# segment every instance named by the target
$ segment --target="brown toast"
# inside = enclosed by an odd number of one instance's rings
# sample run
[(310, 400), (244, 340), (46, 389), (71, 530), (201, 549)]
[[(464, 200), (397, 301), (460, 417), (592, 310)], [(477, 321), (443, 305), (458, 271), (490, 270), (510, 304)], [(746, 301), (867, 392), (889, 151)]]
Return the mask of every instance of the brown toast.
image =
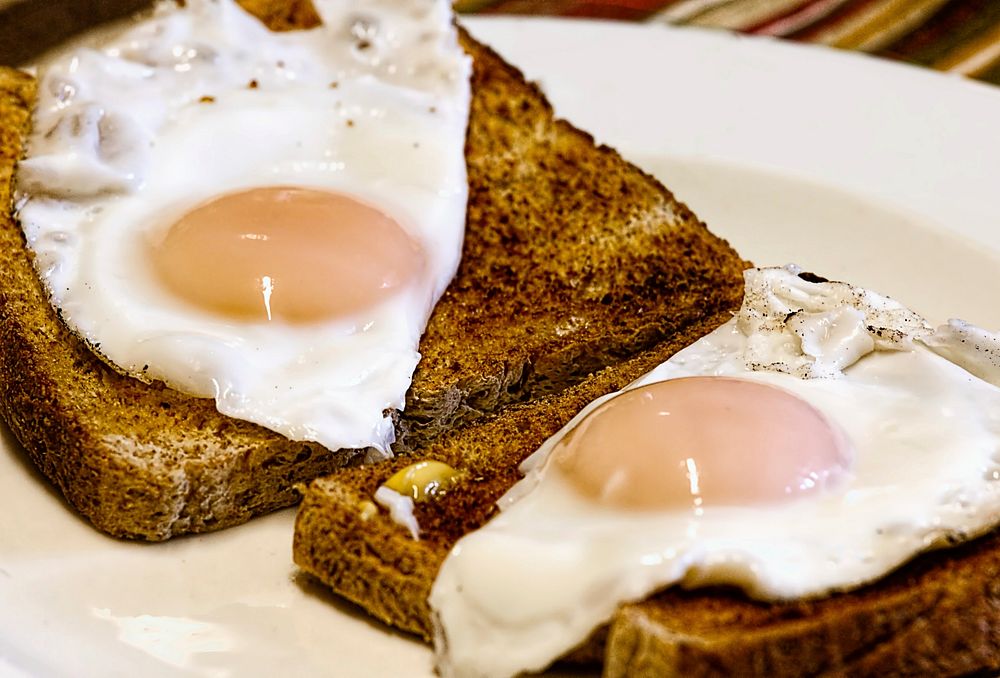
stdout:
[[(854, 591), (817, 599), (780, 603), (754, 602), (735, 589), (665, 590), (642, 602), (622, 606), (611, 621), (566, 656), (565, 661), (602, 664), (605, 677), (664, 676), (953, 676), (1000, 669), (1000, 531), (971, 542), (920, 556), (876, 583)], [(506, 410), (493, 418), (447, 435), (417, 453), (417, 459), (437, 459), (465, 472), (465, 479), (434, 500), (414, 504), (421, 540), (416, 541), (383, 510), (373, 515), (364, 509), (381, 483), (414, 459), (397, 459), (383, 465), (347, 469), (309, 484), (297, 516), (293, 552), (296, 564), (382, 621), (432, 642), (432, 625), (427, 600), (439, 567), (457, 539), (484, 524), (496, 510), (495, 502), (520, 476), (516, 466), (588, 402), (633, 380), (725, 318), (718, 317), (692, 327), (639, 356), (609, 368), (558, 394)]]
[[(744, 261), (723, 241), (714, 236), (659, 183), (567, 123), (555, 119), (545, 98), (514, 69), (463, 32), (460, 40), (475, 62), (472, 109), (466, 145), (470, 194), (463, 259), (458, 274), (436, 308), (419, 348), (423, 356), (397, 425), (399, 452), (508, 405), (558, 392), (590, 374), (738, 305)], [(35, 83), (31, 76), (0, 68), (0, 347), (0, 412), (33, 461), (75, 508), (101, 529), (115, 536), (156, 540), (229, 526), (298, 501), (295, 485), (330, 472), (359, 457), (358, 450), (329, 451), (318, 445), (291, 441), (258, 426), (219, 415), (211, 401), (189, 397), (158, 383), (146, 386), (107, 367), (66, 329), (48, 304), (20, 231), (10, 216), (12, 171), (29, 128)], [(246, 2), (281, 30), (298, 20), (309, 24), (311, 13), (282, 0)]]

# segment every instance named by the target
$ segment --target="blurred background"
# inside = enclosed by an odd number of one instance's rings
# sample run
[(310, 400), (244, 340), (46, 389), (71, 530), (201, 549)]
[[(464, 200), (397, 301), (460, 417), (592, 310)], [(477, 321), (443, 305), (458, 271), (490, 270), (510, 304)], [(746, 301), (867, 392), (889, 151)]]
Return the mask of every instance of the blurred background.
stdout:
[(858, 50), (1000, 84), (1000, 0), (458, 0), (454, 6), (462, 13), (537, 15), (598, 18), (712, 27), (828, 45), (849, 50)]
[[(454, 0), (459, 13), (576, 17), (709, 27), (857, 50), (1000, 84), (1000, 0)], [(153, 0), (0, 0), (0, 64), (20, 64), (50, 45), (56, 44), (81, 26), (129, 14)]]

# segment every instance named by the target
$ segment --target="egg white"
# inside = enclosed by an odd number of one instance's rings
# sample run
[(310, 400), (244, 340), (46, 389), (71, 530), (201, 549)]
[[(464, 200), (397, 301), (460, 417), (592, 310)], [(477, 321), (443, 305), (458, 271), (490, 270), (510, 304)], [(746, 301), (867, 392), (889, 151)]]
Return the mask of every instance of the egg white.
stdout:
[[(460, 539), (440, 570), (430, 598), (438, 626), (439, 661), (444, 675), (504, 676), (543, 668), (609, 619), (620, 603), (642, 599), (664, 586), (736, 585), (755, 598), (782, 599), (819, 595), (872, 582), (921, 551), (982, 533), (1000, 520), (1000, 388), (940, 354), (995, 376), (1000, 337), (965, 325), (965, 335), (955, 334), (961, 322), (934, 332), (919, 316), (886, 298), (840, 283), (810, 283), (781, 268), (747, 272), (747, 297), (739, 316), (680, 352), (627, 388), (681, 377), (707, 375), (735, 377), (775, 385), (809, 402), (845, 433), (856, 455), (848, 479), (792, 501), (752, 506), (703, 506), (677, 511), (628, 511), (593, 503), (571, 486), (549, 463), (549, 454), (564, 434), (614, 393), (593, 402), (524, 464), (527, 475), (500, 502), (502, 511), (481, 529)], [(972, 334), (977, 342), (961, 342)]]
[[(385, 455), (394, 436), (386, 410), (401, 409), (418, 357), (417, 344), (432, 309), (457, 268), (462, 243), (467, 190), (463, 148), (470, 96), (470, 62), (458, 45), (447, 1), (372, 2), (326, 1), (316, 3), (325, 25), (309, 31), (273, 33), (230, 0), (191, 0), (183, 10), (164, 2), (153, 16), (94, 49), (77, 49), (43, 65), (35, 130), (19, 172), (19, 217), (41, 274), (64, 321), (118, 368), (142, 379), (158, 379), (193, 395), (215, 398), (220, 412), (259, 423), (294, 439), (316, 441), (330, 448), (370, 448)], [(294, 186), (339, 191), (372, 205), (394, 218), (427, 253), (430, 275), (360, 317), (306, 325), (236, 321), (194, 307), (166, 291), (144, 254), (149, 244), (185, 212), (213, 197), (251, 187)]]

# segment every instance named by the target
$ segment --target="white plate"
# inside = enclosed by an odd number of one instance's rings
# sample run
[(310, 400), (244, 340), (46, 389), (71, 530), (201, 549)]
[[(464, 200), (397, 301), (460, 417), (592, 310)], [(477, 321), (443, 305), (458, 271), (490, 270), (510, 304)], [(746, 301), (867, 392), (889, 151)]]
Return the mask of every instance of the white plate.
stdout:
[[(697, 31), (588, 22), (482, 19), (467, 21), (473, 32), (542, 82), (559, 112), (662, 178), (718, 232), (759, 263), (779, 264), (794, 260), (818, 272), (870, 285), (905, 301), (935, 319), (957, 314), (988, 327), (999, 328), (1000, 196), (996, 182), (1000, 172), (1000, 90), (855, 55)], [(0, 673), (79, 676), (240, 675), (430, 676), (431, 653), (416, 642), (376, 625), (296, 574), (290, 555), (293, 511), (285, 511), (224, 532), (153, 545), (118, 542), (100, 535), (74, 515), (33, 469), (6, 432), (0, 454)]]

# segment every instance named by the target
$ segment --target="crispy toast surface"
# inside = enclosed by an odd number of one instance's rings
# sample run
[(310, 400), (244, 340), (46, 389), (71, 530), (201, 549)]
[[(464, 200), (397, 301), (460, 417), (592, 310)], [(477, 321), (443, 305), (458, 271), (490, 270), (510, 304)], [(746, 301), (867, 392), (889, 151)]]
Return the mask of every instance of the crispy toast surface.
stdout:
[[(423, 355), (397, 426), (399, 452), (509, 404), (560, 391), (589, 375), (739, 301), (743, 261), (655, 181), (566, 123), (555, 120), (544, 96), (490, 50), (462, 33), (462, 44), (475, 61), (472, 108), (466, 146), (470, 192), (463, 264), (434, 312), (419, 348)], [(226, 527), (297, 501), (295, 485), (342, 467), (360, 454), (357, 450), (329, 451), (315, 444), (290, 441), (259, 426), (219, 415), (210, 400), (192, 398), (158, 383), (147, 385), (113, 372), (64, 327), (48, 304), (11, 211), (13, 169), (29, 128), (35, 83), (29, 76), (7, 69), (0, 71), (0, 204), (5, 205), (0, 220), (0, 412), (34, 462), (74, 507), (100, 529), (116, 536), (154, 540)], [(255, 10), (284, 29), (301, 14), (267, 10), (285, 2), (253, 2)]]
[[(522, 402), (562, 390), (600, 369), (635, 354), (720, 309), (733, 309), (742, 297), (741, 273), (747, 264), (658, 182), (605, 146), (596, 146), (591, 136), (556, 118), (541, 91), (493, 51), (460, 30), (461, 43), (474, 60), (471, 113), (466, 149), (469, 179), (468, 233), (458, 274), (438, 304), (421, 345), (422, 358), (411, 390), (404, 438), (412, 448), (445, 431), (514, 402)], [(443, 399), (440, 388), (422, 388), (430, 374), (459, 375)]]

